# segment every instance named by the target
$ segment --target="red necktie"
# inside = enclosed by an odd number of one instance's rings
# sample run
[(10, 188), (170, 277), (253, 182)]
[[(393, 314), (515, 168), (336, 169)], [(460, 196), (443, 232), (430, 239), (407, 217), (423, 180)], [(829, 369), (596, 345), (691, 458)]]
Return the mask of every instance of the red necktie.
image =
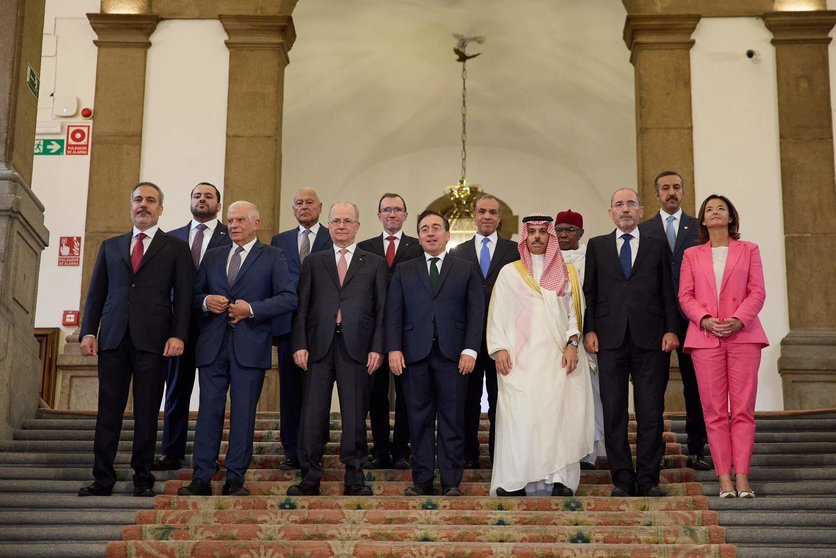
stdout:
[[(337, 264), (338, 277), (341, 286), (342, 286), (346, 276), (347, 270), (347, 265), (346, 254), (348, 250), (344, 248), (339, 249), (340, 257)], [(338, 309), (338, 312), (336, 322), (340, 323), (342, 322), (341, 309)]]
[(144, 247), (143, 240), (146, 236), (143, 232), (139, 232), (136, 237), (136, 242), (133, 249), (131, 253), (131, 261), (133, 272), (136, 273), (140, 265), (144, 252)]
[(394, 261), (395, 253), (395, 242), (396, 236), (390, 235), (386, 238), (389, 242), (386, 252), (386, 259), (388, 267), (392, 267)]

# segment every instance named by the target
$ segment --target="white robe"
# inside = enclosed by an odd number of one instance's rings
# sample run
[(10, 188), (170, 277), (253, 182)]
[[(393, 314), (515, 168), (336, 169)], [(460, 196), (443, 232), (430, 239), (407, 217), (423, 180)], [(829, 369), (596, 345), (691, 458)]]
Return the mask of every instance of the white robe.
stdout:
[(510, 264), (501, 269), (492, 293), (487, 330), (487, 349), (492, 358), (498, 350), (507, 350), (511, 356), (512, 368), (509, 376), (498, 375), (498, 392), (495, 451), (490, 493), (495, 496), (497, 486), (510, 491), (525, 488), (530, 492), (550, 489), (551, 483), (560, 482), (576, 492), (580, 478), (579, 460), (592, 451), (594, 439), (594, 412), (588, 362), (581, 356), (577, 369), (568, 376), (561, 364), (562, 352), (570, 336), (578, 333), (569, 284), (564, 297), (558, 297), (554, 292), (540, 289), (530, 276), (523, 277), (518, 264)]

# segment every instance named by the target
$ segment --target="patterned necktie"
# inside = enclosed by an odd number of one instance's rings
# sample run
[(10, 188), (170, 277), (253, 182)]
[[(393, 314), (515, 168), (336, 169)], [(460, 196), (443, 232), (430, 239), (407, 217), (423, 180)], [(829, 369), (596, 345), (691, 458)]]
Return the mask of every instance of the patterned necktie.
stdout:
[(204, 231), (208, 228), (205, 224), (201, 223), (196, 226), (196, 230), (191, 248), (191, 253), (193, 262), (196, 269), (198, 268), (201, 260), (201, 255), (204, 238)]
[(667, 216), (666, 234), (668, 243), (673, 253), (676, 242), (676, 232), (674, 228), (674, 224), (675, 216)]
[(243, 247), (238, 246), (235, 250), (232, 256), (229, 264), (228, 273), (228, 281), (229, 287), (233, 285), (241, 266), (241, 254), (244, 250)]
[(482, 247), (480, 253), (480, 266), (483, 277), (487, 278), (489, 268), (490, 264), (490, 251), (488, 245), (490, 241), (488, 238), (482, 238)]
[(389, 268), (393, 266), (395, 255), (395, 244), (396, 236), (390, 235), (386, 238), (389, 242), (386, 251), (386, 260)]
[(133, 272), (136, 273), (138, 270), (144, 254), (144, 246), (143, 239), (147, 236), (143, 232), (139, 232), (136, 236), (136, 242), (133, 249), (131, 253), (131, 263)]
[(620, 262), (625, 278), (629, 278), (632, 270), (632, 250), (630, 240), (634, 237), (628, 233), (622, 235), (623, 243), (620, 253)]
[[(344, 282), (346, 276), (347, 270), (348, 264), (347, 266), (346, 254), (348, 250), (342, 247), (339, 251), (340, 257), (337, 264), (337, 269), (340, 286), (342, 286)], [(341, 309), (338, 309), (338, 312), (336, 321), (338, 324), (342, 323)]]
[(311, 248), (310, 240), (310, 236), (311, 231), (309, 229), (305, 229), (302, 233), (302, 238), (301, 245), (299, 250), (300, 264), (310, 254)]
[(431, 286), (434, 294), (437, 290), (439, 278), (439, 270), (436, 264), (440, 261), (440, 257), (433, 257), (429, 259), (430, 263), (430, 267), (429, 274)]

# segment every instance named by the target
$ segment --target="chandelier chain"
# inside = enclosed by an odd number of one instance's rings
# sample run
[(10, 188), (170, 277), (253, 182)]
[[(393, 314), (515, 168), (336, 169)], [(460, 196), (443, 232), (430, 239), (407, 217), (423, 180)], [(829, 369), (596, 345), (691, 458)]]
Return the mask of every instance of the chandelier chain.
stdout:
[(467, 153), (466, 147), (467, 137), (467, 104), (466, 100), (467, 92), (467, 76), (466, 61), (462, 61), (462, 104), (461, 109), (462, 121), (461, 142), (462, 146), (461, 155), (461, 183), (464, 184), (466, 179)]

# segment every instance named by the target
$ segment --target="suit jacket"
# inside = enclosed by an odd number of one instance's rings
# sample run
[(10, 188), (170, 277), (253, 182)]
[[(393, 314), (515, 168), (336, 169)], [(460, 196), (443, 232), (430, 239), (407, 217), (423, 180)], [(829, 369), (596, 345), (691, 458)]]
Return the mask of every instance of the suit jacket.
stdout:
[(630, 277), (624, 276), (616, 246), (616, 230), (609, 234), (592, 238), (587, 245), (585, 266), (584, 291), (587, 305), (584, 321), (584, 333), (596, 332), (600, 349), (616, 349), (623, 343), (628, 326), (633, 344), (648, 350), (661, 350), (662, 336), (668, 332), (678, 332), (680, 319), (671, 276), (670, 250), (666, 240), (652, 235), (640, 234), (638, 249)]
[(130, 255), (132, 231), (104, 241), (99, 250), (88, 291), (80, 335), (98, 335), (98, 350), (116, 349), (128, 329), (134, 348), (141, 351), (162, 354), (168, 338), (175, 337), (187, 342), (191, 309), (190, 301), (194, 271), (188, 244), (158, 229), (147, 249), (136, 273), (132, 269)]
[[(671, 252), (671, 273), (675, 295), (679, 291), (680, 271), (685, 250), (698, 244), (698, 223), (696, 218), (689, 215), (682, 211), (674, 248)], [(666, 224), (662, 219), (662, 214), (658, 212), (655, 216), (639, 225), (640, 235), (652, 235), (660, 237), (667, 243), (667, 237), (665, 229)]]
[[(451, 250), (450, 254), (471, 262), (475, 265), (479, 277), (482, 283), (485, 308), (489, 307), (492, 290), (502, 267), (520, 259), (518, 247), (515, 242), (498, 237), (494, 253), (489, 266), (487, 277), (483, 278), (479, 264), (478, 253), (482, 246), (475, 246), (476, 236), (458, 245)], [(486, 311), (485, 324), (487, 320), (487, 312)]]
[(340, 286), (334, 250), (330, 249), (313, 253), (304, 260), (298, 286), (299, 306), (294, 316), (291, 337), (292, 351), (304, 349), (309, 350), (309, 362), (315, 362), (325, 357), (334, 341), (337, 312), (341, 309), (342, 333), (349, 356), (357, 362), (366, 363), (369, 352), (383, 353), (383, 325), (387, 286), (387, 266), (384, 259), (356, 247), (342, 286)]
[[(401, 262), (420, 257), (424, 253), (417, 238), (403, 234), (396, 250), (394, 260), (392, 267), (387, 266), (388, 278), (391, 279), (396, 265)], [(384, 258), (385, 259), (384, 241), (382, 235), (377, 236), (361, 241), (357, 246), (366, 251)]]
[(386, 352), (403, 351), (407, 365), (428, 357), (432, 349), (434, 333), (433, 322), (437, 327), (439, 350), (447, 359), (457, 361), (463, 349), (480, 350), (485, 318), (485, 304), (480, 273), (472, 263), (450, 254), (446, 256), (441, 266), (437, 291), (433, 294), (426, 261), (423, 256), (397, 265), (391, 282), (387, 301), (386, 324)]
[[(209, 241), (206, 251), (221, 246), (228, 246), (231, 244), (231, 240), (228, 235), (228, 227), (222, 223), (218, 222), (217, 226)], [(188, 243), (189, 241), (189, 235), (191, 228), (191, 221), (184, 226), (173, 230), (168, 233)]]
[(195, 310), (201, 314), (199, 321), (200, 333), (196, 350), (196, 365), (200, 367), (209, 365), (215, 360), (228, 327), (228, 313), (216, 314), (202, 310), (205, 297), (211, 294), (226, 296), (230, 301), (244, 300), (250, 304), (254, 317), (240, 321), (232, 329), (235, 357), (241, 366), (267, 370), (271, 367), (272, 339), (272, 321), (276, 316), (292, 312), (296, 308), (297, 298), (290, 276), (286, 259), (280, 249), (256, 241), (252, 249), (243, 262), (233, 285), (229, 285), (227, 277), (227, 262), (231, 248), (225, 245), (205, 252), (195, 283), (193, 303)]
[[(298, 226), (291, 229), (277, 234), (272, 238), (271, 245), (282, 249), (287, 260), (290, 275), (294, 290), (298, 284), (302, 266), (300, 261), (298, 247), (298, 234), (299, 230)], [(331, 248), (333, 245), (328, 228), (322, 224), (311, 246), (311, 254)], [(283, 335), (291, 332), (292, 314), (285, 314), (276, 318), (273, 325), (274, 335)]]
[(718, 297), (710, 242), (686, 250), (683, 260), (679, 294), (680, 305), (690, 320), (684, 349), (717, 347), (720, 339), (701, 330), (699, 324), (704, 316), (731, 318), (736, 316), (745, 327), (727, 338), (729, 343), (754, 343), (768, 346), (768, 340), (758, 317), (765, 300), (765, 289), (762, 264), (758, 246), (754, 243), (730, 239), (728, 253)]

